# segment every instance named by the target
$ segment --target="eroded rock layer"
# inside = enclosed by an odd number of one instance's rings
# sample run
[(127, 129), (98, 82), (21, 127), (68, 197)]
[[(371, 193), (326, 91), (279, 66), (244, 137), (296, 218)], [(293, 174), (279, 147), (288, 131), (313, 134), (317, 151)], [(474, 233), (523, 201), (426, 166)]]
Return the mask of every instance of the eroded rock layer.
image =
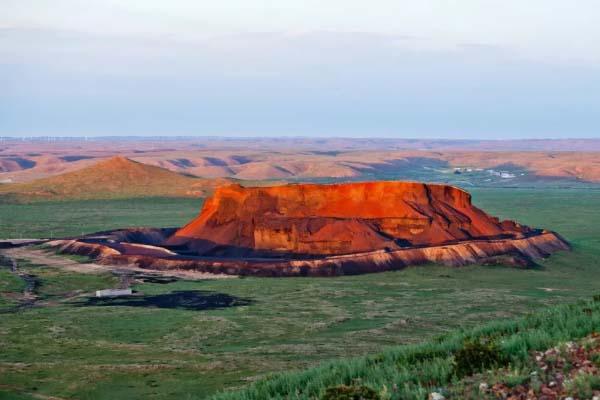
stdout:
[(267, 256), (281, 254), (291, 254), (297, 256), (317, 256), (350, 254), (380, 250), (392, 251), (412, 247), (433, 246), (477, 239), (523, 238), (534, 233), (533, 229), (508, 221), (500, 221), (472, 205), (470, 194), (453, 186), (407, 182), (367, 182), (325, 185), (310, 184), (247, 188), (237, 185), (221, 187), (206, 202), (199, 216), (168, 239), (167, 244), (188, 250), (192, 254), (211, 256)]
[(359, 274), (401, 269), (407, 266), (434, 263), (450, 266), (460, 266), (475, 263), (486, 263), (490, 262), (523, 266), (534, 260), (547, 256), (557, 251), (570, 249), (568, 244), (555, 233), (546, 231), (529, 237), (518, 239), (477, 240), (448, 245), (417, 248), (410, 248), (392, 251), (380, 250), (364, 253), (299, 260), (285, 259), (242, 259), (168, 256), (158, 253), (150, 254), (147, 248), (123, 247), (120, 252), (110, 244), (84, 243), (74, 240), (51, 241), (49, 245), (64, 253), (86, 255), (98, 255), (97, 261), (104, 264), (133, 266), (153, 270), (191, 270), (215, 274), (248, 275), (271, 277), (298, 276), (327, 276)]

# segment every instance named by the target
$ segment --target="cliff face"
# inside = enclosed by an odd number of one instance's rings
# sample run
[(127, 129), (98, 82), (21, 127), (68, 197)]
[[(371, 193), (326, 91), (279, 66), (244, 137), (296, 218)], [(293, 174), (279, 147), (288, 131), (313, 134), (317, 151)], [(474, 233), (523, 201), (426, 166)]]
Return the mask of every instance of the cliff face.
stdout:
[(218, 188), (212, 197), (207, 200), (199, 216), (168, 239), (167, 244), (184, 248), (196, 254), (222, 256), (294, 254), (298, 256), (317, 256), (350, 254), (380, 250), (394, 251), (410, 247), (433, 246), (471, 240), (519, 239), (531, 234), (532, 230), (509, 221), (500, 222), (472, 205), (470, 194), (455, 187), (411, 182), (368, 182), (327, 185), (310, 184), (246, 188), (234, 185)]

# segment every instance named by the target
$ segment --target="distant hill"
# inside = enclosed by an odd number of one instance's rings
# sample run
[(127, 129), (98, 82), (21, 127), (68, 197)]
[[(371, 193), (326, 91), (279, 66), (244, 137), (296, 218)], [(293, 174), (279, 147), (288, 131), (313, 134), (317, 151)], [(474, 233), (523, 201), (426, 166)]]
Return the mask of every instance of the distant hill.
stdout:
[(136, 162), (163, 168), (178, 173), (209, 178), (226, 178), (246, 180), (314, 181), (339, 180), (411, 180), (451, 183), (458, 186), (523, 187), (554, 187), (588, 186), (600, 184), (600, 139), (497, 141), (406, 140), (400, 139), (282, 138), (273, 139), (257, 138), (218, 139), (186, 138), (166, 141), (133, 139), (123, 140), (116, 138), (107, 146), (109, 138), (97, 138), (93, 140), (70, 140), (50, 141), (28, 140), (0, 140), (0, 183), (23, 183), (80, 170), (117, 153)]
[(120, 156), (116, 156), (102, 161), (82, 169), (25, 183), (5, 184), (0, 185), (0, 200), (24, 202), (50, 200), (105, 199), (145, 197), (201, 197), (211, 193), (217, 185), (234, 182), (230, 179), (205, 179), (173, 172), (162, 168), (141, 163)]

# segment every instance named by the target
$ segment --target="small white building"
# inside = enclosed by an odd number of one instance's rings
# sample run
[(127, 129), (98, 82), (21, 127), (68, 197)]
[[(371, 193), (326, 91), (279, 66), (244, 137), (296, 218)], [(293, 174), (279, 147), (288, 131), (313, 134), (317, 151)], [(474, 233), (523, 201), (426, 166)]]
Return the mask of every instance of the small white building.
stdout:
[(96, 293), (96, 297), (112, 297), (127, 296), (132, 295), (132, 289), (128, 288), (129, 289), (109, 289), (99, 290), (94, 293)]

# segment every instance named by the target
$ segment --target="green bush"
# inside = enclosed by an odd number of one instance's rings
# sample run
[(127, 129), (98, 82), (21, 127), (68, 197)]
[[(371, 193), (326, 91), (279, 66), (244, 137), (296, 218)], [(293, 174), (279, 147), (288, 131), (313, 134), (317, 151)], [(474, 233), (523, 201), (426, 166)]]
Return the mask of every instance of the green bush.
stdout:
[(454, 353), (454, 363), (453, 361), (454, 372), (457, 377), (462, 377), (471, 375), (477, 372), (507, 364), (507, 360), (493, 341), (484, 342), (483, 340), (472, 341), (470, 340), (465, 342), (464, 346)]
[(381, 398), (376, 391), (366, 386), (353, 386), (339, 385), (341, 386), (331, 387), (326, 389), (324, 394), (321, 398), (321, 400), (381, 400)]
[(514, 372), (516, 373), (512, 373), (505, 375), (503, 379), (505, 384), (510, 387), (516, 387), (522, 385), (528, 384), (531, 380), (529, 374), (521, 374), (518, 372)]

